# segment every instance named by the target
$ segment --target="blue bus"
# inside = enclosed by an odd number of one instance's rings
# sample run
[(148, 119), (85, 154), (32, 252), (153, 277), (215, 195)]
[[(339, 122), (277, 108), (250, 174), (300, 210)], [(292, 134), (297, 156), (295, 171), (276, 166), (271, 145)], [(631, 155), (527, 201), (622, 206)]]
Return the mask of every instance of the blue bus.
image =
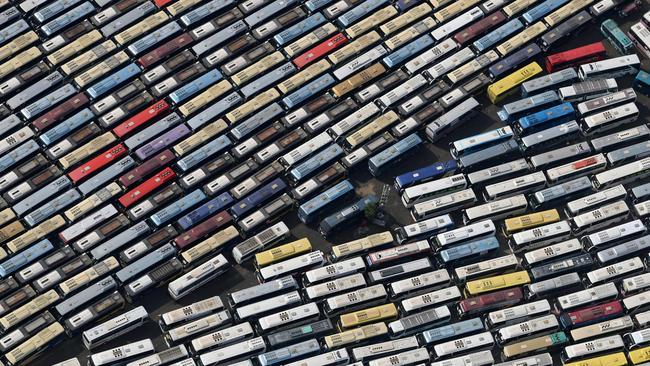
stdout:
[(341, 230), (345, 225), (350, 225), (360, 219), (363, 215), (366, 208), (378, 203), (378, 197), (371, 195), (361, 199), (323, 219), (319, 226), (319, 231), (323, 236), (327, 236), (336, 231)]
[(438, 162), (432, 165), (428, 166), (409, 172), (400, 175), (395, 178), (395, 187), (400, 191), (408, 187), (416, 184), (423, 183), (442, 177), (449, 173), (454, 173), (458, 166), (455, 160), (449, 160), (442, 162)]
[(619, 26), (613, 19), (607, 19), (603, 21), (600, 28), (601, 32), (616, 49), (623, 55), (631, 53), (635, 47), (632, 41)]
[(4, 278), (30, 263), (37, 260), (42, 256), (55, 248), (47, 238), (41, 241), (18, 253), (14, 254), (9, 258), (0, 264), (0, 278)]
[(371, 158), (370, 159), (368, 165), (370, 172), (373, 176), (378, 176), (389, 166), (398, 162), (411, 152), (417, 147), (422, 144), (422, 140), (418, 135), (414, 133), (397, 142), (393, 145), (382, 151)]
[(340, 182), (301, 205), (300, 206), (298, 212), (298, 217), (302, 222), (307, 223), (314, 221), (323, 210), (329, 205), (340, 199), (342, 199), (354, 192), (354, 187), (347, 179)]
[(473, 43), (474, 47), (481, 53), (485, 52), (491, 48), (499, 42), (503, 40), (510, 35), (523, 29), (525, 25), (518, 19), (513, 19), (479, 39)]
[(570, 0), (547, 0), (542, 3), (525, 12), (522, 17), (529, 26), (544, 17), (568, 2)]
[(290, 181), (294, 185), (308, 177), (319, 170), (321, 168), (325, 166), (344, 153), (343, 149), (337, 144), (333, 144), (314, 155), (310, 158), (289, 171), (287, 176)]
[(177, 223), (184, 231), (204, 220), (211, 215), (225, 209), (233, 203), (234, 203), (234, 199), (230, 194), (226, 192), (208, 201), (177, 220)]
[(281, 178), (276, 178), (252, 193), (231, 207), (231, 212), (235, 218), (241, 218), (247, 213), (257, 209), (268, 200), (283, 192), (288, 187)]
[(520, 118), (515, 126), (519, 131), (520, 133), (543, 128), (548, 128), (563, 123), (567, 122), (575, 118), (575, 110), (570, 102), (567, 102), (554, 106), (524, 117)]

